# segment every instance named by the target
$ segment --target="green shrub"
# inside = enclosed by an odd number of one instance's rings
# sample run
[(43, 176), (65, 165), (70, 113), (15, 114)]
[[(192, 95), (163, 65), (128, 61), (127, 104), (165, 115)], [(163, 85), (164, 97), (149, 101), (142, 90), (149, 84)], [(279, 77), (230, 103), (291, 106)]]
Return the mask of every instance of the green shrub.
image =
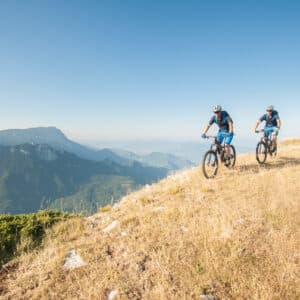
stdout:
[(18, 215), (0, 215), (0, 266), (23, 251), (29, 251), (39, 246), (40, 245), (45, 234), (46, 229), (51, 227), (54, 224), (58, 222), (69, 218), (75, 216), (74, 214), (70, 214), (57, 211), (46, 210), (35, 213)]

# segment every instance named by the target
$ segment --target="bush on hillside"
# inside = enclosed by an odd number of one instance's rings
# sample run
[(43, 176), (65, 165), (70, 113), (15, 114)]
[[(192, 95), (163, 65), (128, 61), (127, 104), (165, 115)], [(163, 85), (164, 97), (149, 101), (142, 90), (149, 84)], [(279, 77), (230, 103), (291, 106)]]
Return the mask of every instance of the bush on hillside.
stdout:
[(76, 215), (61, 212), (57, 211), (45, 210), (36, 213), (17, 215), (0, 215), (0, 266), (14, 257), (23, 251), (28, 251), (40, 246), (40, 245), (45, 234), (46, 229), (51, 227), (54, 224), (58, 222), (69, 218)]

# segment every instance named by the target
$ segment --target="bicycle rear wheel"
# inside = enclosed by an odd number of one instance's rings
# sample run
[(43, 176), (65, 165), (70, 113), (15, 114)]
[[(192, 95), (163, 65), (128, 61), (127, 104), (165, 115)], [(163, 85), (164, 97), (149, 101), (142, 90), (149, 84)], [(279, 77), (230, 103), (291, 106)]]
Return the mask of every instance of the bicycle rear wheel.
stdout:
[(267, 145), (263, 142), (262, 141), (258, 143), (256, 149), (256, 160), (261, 164), (265, 163), (267, 156), (268, 148), (267, 150)]
[(202, 168), (204, 176), (208, 179), (213, 178), (216, 176), (218, 169), (218, 160), (216, 152), (210, 150), (206, 152), (203, 158), (202, 164)]

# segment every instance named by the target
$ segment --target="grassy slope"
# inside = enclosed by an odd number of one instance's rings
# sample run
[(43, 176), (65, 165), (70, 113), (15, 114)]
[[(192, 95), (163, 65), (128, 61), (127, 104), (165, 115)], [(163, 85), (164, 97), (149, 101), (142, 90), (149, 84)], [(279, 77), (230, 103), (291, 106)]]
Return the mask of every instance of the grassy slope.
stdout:
[[(39, 252), (23, 255), (16, 270), (2, 283), (5, 288), (2, 297), (30, 299), (69, 299), (73, 298), (90, 299), (107, 299), (106, 294), (111, 288), (119, 291), (118, 299), (199, 299), (199, 294), (204, 292), (216, 295), (221, 299), (299, 299), (299, 274), (296, 269), (299, 265), (299, 247), (300, 139), (282, 143), (279, 149), (279, 156), (274, 160), (269, 160), (266, 166), (258, 166), (253, 155), (238, 156), (237, 167), (232, 171), (221, 169), (217, 179), (210, 181), (204, 179), (198, 167), (169, 177), (161, 182), (145, 188), (124, 198), (121, 203), (106, 211), (85, 219), (77, 219), (58, 224), (48, 235), (44, 249)], [(63, 271), (61, 267), (67, 251), (74, 247), (89, 265), (73, 271)], [(119, 225), (109, 233), (104, 233), (102, 229), (115, 220), (119, 220)]]

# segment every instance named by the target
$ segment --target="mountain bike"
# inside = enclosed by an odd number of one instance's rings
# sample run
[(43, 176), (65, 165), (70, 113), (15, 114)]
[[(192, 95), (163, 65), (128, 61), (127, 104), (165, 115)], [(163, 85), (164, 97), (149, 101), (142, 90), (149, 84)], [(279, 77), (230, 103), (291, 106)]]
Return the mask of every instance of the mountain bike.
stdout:
[(207, 139), (215, 139), (210, 147), (210, 149), (204, 155), (202, 163), (202, 169), (204, 176), (208, 179), (213, 178), (217, 175), (219, 163), (219, 159), (227, 168), (233, 168), (235, 164), (236, 160), (236, 151), (234, 146), (230, 145), (230, 157), (226, 157), (225, 138), (222, 144), (218, 142), (217, 137), (215, 136), (206, 136)]
[(264, 134), (260, 141), (257, 143), (256, 150), (256, 160), (257, 160), (259, 164), (264, 164), (267, 158), (267, 154), (269, 153), (270, 157), (278, 155), (277, 154), (277, 146), (273, 144), (272, 137), (273, 134), (277, 132), (274, 132), (268, 136), (265, 136), (265, 130), (263, 129), (261, 130), (256, 130), (256, 134), (257, 133), (263, 132)]

